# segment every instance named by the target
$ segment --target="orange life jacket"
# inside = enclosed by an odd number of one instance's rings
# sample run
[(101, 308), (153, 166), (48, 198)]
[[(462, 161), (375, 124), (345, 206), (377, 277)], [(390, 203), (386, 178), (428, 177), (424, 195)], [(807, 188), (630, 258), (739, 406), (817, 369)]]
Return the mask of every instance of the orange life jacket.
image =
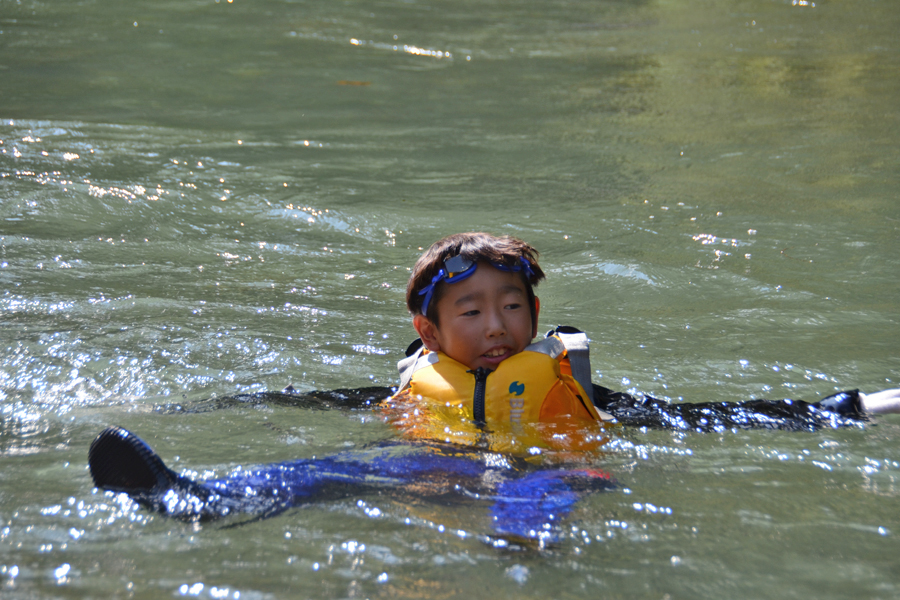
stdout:
[[(401, 372), (401, 385), (395, 395), (384, 404), (395, 409), (392, 421), (402, 430), (413, 437), (467, 444), (477, 443), (486, 434), (512, 437), (501, 445), (529, 443), (545, 446), (546, 438), (600, 421), (611, 421), (612, 417), (594, 406), (586, 335), (576, 330), (561, 328), (502, 362), (494, 372), (478, 373), (446, 355), (421, 348), (398, 364)], [(585, 445), (596, 447), (596, 443), (580, 433), (564, 444), (569, 449), (584, 449)]]

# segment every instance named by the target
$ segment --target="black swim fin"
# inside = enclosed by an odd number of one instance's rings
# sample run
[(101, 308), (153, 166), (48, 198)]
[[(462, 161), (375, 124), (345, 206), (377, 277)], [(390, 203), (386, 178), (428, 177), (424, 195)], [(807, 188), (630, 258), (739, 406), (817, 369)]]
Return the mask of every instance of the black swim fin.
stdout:
[(92, 443), (89, 452), (89, 468), (96, 487), (119, 493), (123, 492), (140, 504), (159, 513), (172, 517), (188, 520), (201, 520), (216, 519), (239, 513), (261, 514), (266, 515), (275, 514), (288, 506), (281, 498), (262, 493), (245, 494), (243, 488), (237, 493), (231, 493), (227, 490), (217, 490), (179, 475), (167, 467), (159, 456), (140, 438), (123, 428), (112, 426), (102, 431)]
[(95, 485), (99, 488), (116, 492), (124, 492), (138, 497), (158, 494), (174, 487), (181, 478), (167, 467), (156, 453), (142, 440), (123, 428), (112, 426), (101, 432), (91, 445), (89, 452), (89, 467)]

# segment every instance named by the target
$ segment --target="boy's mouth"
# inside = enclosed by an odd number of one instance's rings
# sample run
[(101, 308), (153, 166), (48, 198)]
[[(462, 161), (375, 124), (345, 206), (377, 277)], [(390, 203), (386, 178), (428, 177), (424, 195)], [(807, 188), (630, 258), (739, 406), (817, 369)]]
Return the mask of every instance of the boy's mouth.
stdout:
[(494, 364), (499, 363), (510, 355), (510, 350), (504, 346), (499, 348), (493, 348), (482, 354), (482, 358), (489, 363)]

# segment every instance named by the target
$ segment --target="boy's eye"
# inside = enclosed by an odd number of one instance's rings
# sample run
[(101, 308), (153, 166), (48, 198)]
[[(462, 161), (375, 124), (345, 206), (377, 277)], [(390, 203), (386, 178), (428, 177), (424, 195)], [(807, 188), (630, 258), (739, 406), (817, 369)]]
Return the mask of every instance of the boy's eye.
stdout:
[(518, 303), (514, 303), (507, 305), (505, 308), (513, 310), (518, 309), (522, 307), (522, 304)]
[(480, 311), (472, 309), (463, 313), (462, 312), (462, 316), (474, 316), (478, 315)]

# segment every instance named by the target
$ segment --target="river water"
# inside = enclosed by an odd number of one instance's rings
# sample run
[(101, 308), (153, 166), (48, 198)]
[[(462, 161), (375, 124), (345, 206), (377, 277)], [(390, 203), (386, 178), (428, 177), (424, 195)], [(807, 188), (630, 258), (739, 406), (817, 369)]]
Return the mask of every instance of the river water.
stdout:
[[(804, 433), (727, 431), (713, 434), (620, 430), (594, 465), (616, 476), (619, 490), (590, 496), (577, 505), (552, 548), (499, 551), (482, 541), (490, 527), (486, 511), (387, 493), (319, 503), (241, 527), (185, 524), (128, 506), (93, 488), (85, 461), (90, 440), (108, 423), (126, 426), (148, 441), (173, 468), (209, 477), (240, 465), (323, 455), (392, 438), (392, 432), (375, 415), (252, 404), (208, 410), (210, 398), (293, 386), (300, 390), (393, 384), (396, 363), (413, 334), (402, 300), (409, 269), (422, 248), (447, 233), (476, 229), (521, 236), (543, 252), (542, 325), (575, 324), (591, 336), (596, 383), (678, 401), (784, 398), (815, 400), (841, 389), (879, 390), (900, 383), (900, 109), (900, 13), (889, 0), (591, 0), (506, 2), (209, 0), (56, 3), (1, 0), (0, 15), (0, 580), (3, 598), (366, 598), (370, 597), (887, 598), (900, 596), (900, 417), (881, 417), (865, 428)], [(175, 404), (197, 411), (155, 410)]]

